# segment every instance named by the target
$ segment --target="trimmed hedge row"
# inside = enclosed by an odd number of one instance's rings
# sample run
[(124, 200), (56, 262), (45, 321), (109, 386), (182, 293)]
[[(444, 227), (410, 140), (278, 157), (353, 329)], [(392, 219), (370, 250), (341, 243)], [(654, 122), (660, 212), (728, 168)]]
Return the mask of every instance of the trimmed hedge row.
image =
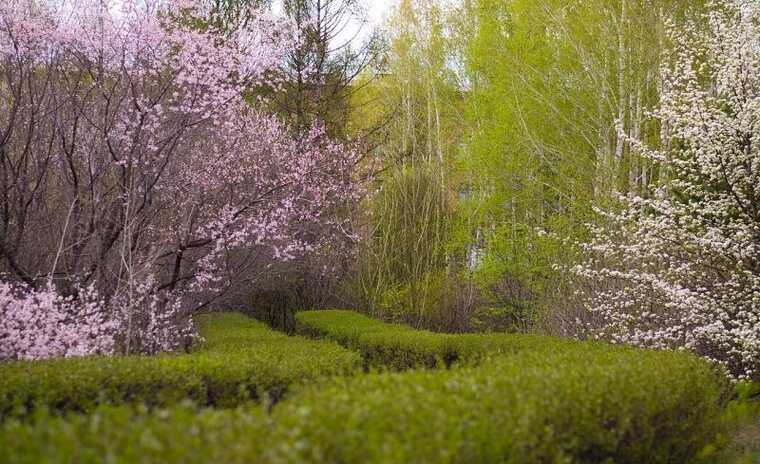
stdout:
[(228, 407), (250, 400), (277, 401), (288, 387), (294, 383), (326, 376), (352, 373), (361, 368), (361, 357), (335, 343), (288, 336), (270, 329), (265, 325), (240, 314), (222, 313), (199, 317), (197, 322), (205, 342), (197, 351), (187, 355), (136, 356), (62, 359), (37, 362), (17, 362), (0, 365), (0, 416), (23, 416), (40, 407), (58, 411), (87, 411), (100, 404), (142, 403), (151, 406), (165, 406), (187, 399), (201, 405)]
[(249, 407), (221, 410), (205, 409), (200, 411), (189, 405), (149, 411), (145, 408), (138, 410), (124, 406), (102, 406), (85, 415), (74, 414), (61, 417), (39, 412), (28, 421), (10, 420), (0, 425), (0, 462), (19, 464), (61, 463), (80, 464), (121, 463), (125, 464), (176, 463), (256, 463), (269, 444), (267, 438), (270, 433), (268, 419), (264, 410)]
[(34, 421), (9, 421), (0, 425), (0, 460), (22, 463), (53, 462), (149, 462), (366, 463), (412, 462), (429, 463), (555, 462), (560, 463), (693, 463), (720, 430), (720, 404), (723, 382), (706, 363), (684, 354), (582, 345), (570, 350), (551, 349), (489, 359), (477, 367), (371, 374), (329, 379), (319, 387), (307, 387), (277, 404), (268, 419), (259, 407), (196, 413), (187, 407), (133, 414), (124, 408), (98, 409), (90, 416), (76, 416), (66, 419), (38, 414)]
[(447, 367), (455, 362), (464, 363), (474, 362), (490, 354), (514, 353), (552, 347), (571, 347), (580, 343), (571, 340), (535, 335), (494, 333), (490, 334), (444, 334), (415, 329), (404, 325), (387, 323), (373, 319), (353, 311), (339, 310), (303, 311), (296, 314), (297, 329), (298, 333), (315, 338), (325, 338), (336, 341), (342, 345), (360, 352), (364, 359), (365, 367), (399, 370), (418, 367)]
[(274, 462), (386, 463), (390, 462), (481, 463), (507, 462), (512, 463), (694, 463), (704, 448), (714, 440), (721, 428), (721, 400), (725, 384), (707, 363), (685, 354), (668, 352), (645, 352), (637, 350), (589, 345), (566, 350), (544, 350), (491, 359), (476, 367), (375, 374), (331, 381), (325, 388), (305, 390), (275, 407)]
[(267, 439), (270, 433), (269, 420), (264, 410), (251, 407), (219, 410), (207, 409), (199, 410), (189, 405), (177, 405), (167, 409), (149, 411), (143, 407), (136, 409), (125, 406), (102, 406), (85, 415), (73, 414), (62, 417), (39, 412), (27, 421), (11, 419), (0, 425), (0, 461), (17, 464), (60, 463), (94, 464), (99, 463), (251, 463), (260, 461), (259, 457), (270, 444)]

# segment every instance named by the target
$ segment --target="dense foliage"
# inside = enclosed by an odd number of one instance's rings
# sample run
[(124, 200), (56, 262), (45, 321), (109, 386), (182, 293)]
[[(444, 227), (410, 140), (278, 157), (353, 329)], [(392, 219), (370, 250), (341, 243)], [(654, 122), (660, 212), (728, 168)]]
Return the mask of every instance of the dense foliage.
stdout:
[(276, 456), (292, 462), (525, 462), (642, 463), (692, 462), (720, 429), (720, 379), (704, 362), (682, 354), (582, 347), (571, 350), (539, 351), (502, 359), (477, 368), (373, 375), (339, 381), (334, 384), (299, 395), (275, 410), (274, 417), (278, 424), (276, 439), (300, 445), (276, 447)]
[(51, 416), (45, 413), (36, 414), (31, 423), (12, 420), (0, 425), (0, 459), (18, 464), (37, 464), (41, 462), (96, 464), (105, 462), (126, 464), (138, 462), (148, 464), (171, 463), (240, 463), (263, 462), (260, 457), (267, 446), (270, 431), (264, 411), (253, 407), (219, 410), (200, 410), (187, 404), (149, 412), (144, 408), (134, 409), (126, 407), (100, 407), (88, 415)]

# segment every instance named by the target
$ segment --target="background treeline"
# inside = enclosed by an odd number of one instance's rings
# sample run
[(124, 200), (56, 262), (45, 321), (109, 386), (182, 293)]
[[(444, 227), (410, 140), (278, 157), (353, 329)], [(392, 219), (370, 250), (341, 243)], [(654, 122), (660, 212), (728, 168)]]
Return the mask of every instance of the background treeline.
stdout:
[(356, 224), (359, 235), (366, 239), (356, 250), (357, 262), (332, 263), (326, 251), (325, 262), (342, 270), (325, 281), (314, 271), (327, 263), (305, 263), (301, 272), (288, 274), (289, 284), (253, 296), (261, 315), (278, 324), (291, 325), (291, 311), (306, 307), (355, 306), (372, 314), (438, 330), (528, 330), (537, 323), (552, 331), (562, 331), (563, 319), (575, 316), (569, 296), (575, 289), (559, 270), (574, 260), (573, 240), (582, 240), (594, 206), (611, 205), (617, 192), (646, 194), (660, 182), (657, 167), (632, 152), (628, 137), (656, 145), (667, 129), (646, 115), (657, 104), (661, 88), (660, 55), (667, 46), (665, 18), (695, 17), (704, 11), (701, 2), (678, 0), (565, 1), (469, 0), (454, 2), (441, 0), (399, 1), (379, 31), (360, 30), (358, 38), (342, 32), (362, 21), (364, 3), (356, 0), (300, 0), (282, 2), (281, 7), (304, 31), (301, 44), (291, 52), (286, 90), (276, 100), (280, 112), (302, 125), (322, 120), (331, 134), (359, 141), (379, 176)]
[[(350, 114), (334, 132), (360, 138), (380, 171), (356, 230), (366, 239), (358, 248), (356, 264), (346, 267), (346, 278), (335, 282), (336, 300), (328, 304), (356, 307), (378, 316), (445, 331), (542, 329), (567, 335), (574, 319), (585, 315), (572, 297), (582, 283), (561, 270), (576, 260), (576, 243), (585, 241), (594, 208), (614, 206), (618, 193), (648, 196), (663, 180), (656, 164), (636, 154), (629, 140), (636, 139), (657, 148), (669, 129), (647, 115), (662, 94), (661, 56), (669, 46), (665, 22), (699, 17), (706, 10), (702, 2), (679, 0), (638, 1), (470, 0), (400, 0), (378, 34), (367, 34), (375, 44), (365, 50), (375, 55), (356, 77), (343, 73), (351, 84), (326, 107)], [(356, 57), (338, 55), (356, 64)]]

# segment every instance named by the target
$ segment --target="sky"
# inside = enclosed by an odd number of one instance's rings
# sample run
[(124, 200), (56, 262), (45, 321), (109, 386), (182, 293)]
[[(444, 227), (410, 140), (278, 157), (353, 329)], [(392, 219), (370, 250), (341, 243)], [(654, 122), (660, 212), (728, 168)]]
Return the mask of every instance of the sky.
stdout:
[[(391, 12), (392, 8), (397, 4), (397, 0), (364, 0), (367, 11), (367, 19), (369, 23), (368, 26), (362, 29), (362, 35), (367, 33), (377, 26), (380, 26)], [(346, 32), (346, 34), (349, 38), (353, 35), (354, 31)]]
[[(367, 11), (368, 26), (361, 29), (361, 33), (359, 37), (361, 39), (363, 35), (367, 33), (375, 27), (380, 26), (390, 13), (392, 9), (398, 2), (398, 0), (363, 0), (363, 4)], [(340, 43), (349, 40), (356, 35), (356, 29), (362, 27), (357, 23), (348, 28), (342, 33)], [(278, 2), (276, 0), (272, 3), (276, 12), (278, 8)]]
[(380, 24), (383, 20), (389, 13), (392, 8), (397, 2), (396, 0), (366, 0), (368, 11), (368, 16), (370, 20), (375, 24)]

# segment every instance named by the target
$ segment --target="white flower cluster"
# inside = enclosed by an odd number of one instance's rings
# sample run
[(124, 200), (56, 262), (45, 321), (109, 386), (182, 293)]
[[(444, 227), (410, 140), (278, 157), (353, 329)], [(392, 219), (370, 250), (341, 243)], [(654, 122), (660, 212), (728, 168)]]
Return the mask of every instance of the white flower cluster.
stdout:
[(663, 126), (662, 150), (642, 149), (640, 154), (658, 162), (662, 173), (662, 187), (650, 198), (625, 198), (623, 212), (605, 213), (603, 224), (595, 227), (593, 240), (584, 246), (588, 258), (573, 270), (578, 276), (607, 284), (596, 286), (584, 295), (587, 309), (598, 318), (586, 327), (589, 335), (627, 344), (657, 348), (686, 349), (725, 365), (734, 379), (760, 378), (760, 26), (760, 1), (729, 3), (714, 6), (705, 23), (694, 22), (669, 28), (673, 47), (664, 60), (661, 106), (654, 114)]

